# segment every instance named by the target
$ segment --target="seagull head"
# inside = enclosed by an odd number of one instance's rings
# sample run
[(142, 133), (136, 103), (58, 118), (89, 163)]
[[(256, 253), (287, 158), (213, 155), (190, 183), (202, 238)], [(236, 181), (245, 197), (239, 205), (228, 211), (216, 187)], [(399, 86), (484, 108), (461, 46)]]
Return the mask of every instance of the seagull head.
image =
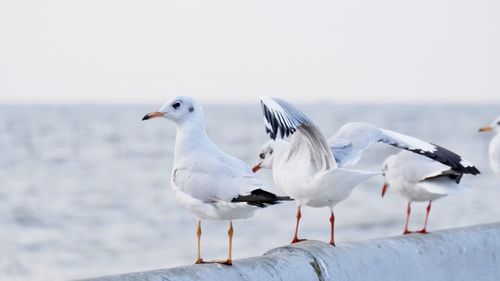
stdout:
[(278, 139), (276, 140), (272, 140), (267, 142), (263, 145), (259, 151), (259, 156), (260, 162), (253, 167), (252, 169), (254, 173), (261, 169), (261, 168), (272, 169), (272, 168), (276, 153), (280, 153), (283, 149), (286, 146), (287, 142), (283, 140)]
[(182, 123), (194, 119), (198, 116), (203, 115), (202, 108), (200, 104), (194, 99), (190, 97), (184, 96), (178, 96), (173, 98), (167, 102), (157, 111), (151, 112), (147, 114), (143, 117), (142, 121), (149, 120), (155, 118), (162, 117), (173, 121), (176, 123)]
[(479, 129), (479, 132), (488, 132), (493, 131), (500, 132), (500, 116), (496, 118), (490, 125), (486, 126), (483, 127)]
[(384, 161), (382, 170), (382, 174), (384, 177), (384, 184), (382, 188), (381, 196), (384, 197), (385, 194), (390, 185), (389, 186), (389, 182), (388, 178), (390, 177), (391, 169), (390, 171), (391, 167), (395, 161), (396, 159), (396, 155), (391, 155)]

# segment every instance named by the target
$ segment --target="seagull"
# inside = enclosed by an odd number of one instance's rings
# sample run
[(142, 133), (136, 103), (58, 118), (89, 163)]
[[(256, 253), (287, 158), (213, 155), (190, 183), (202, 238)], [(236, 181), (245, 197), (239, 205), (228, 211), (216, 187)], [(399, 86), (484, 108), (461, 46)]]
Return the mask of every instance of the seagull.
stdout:
[(493, 123), (488, 126), (483, 127), (478, 131), (481, 132), (485, 132), (494, 131), (497, 133), (496, 134), (492, 139), (489, 146), (489, 155), (490, 165), (493, 171), (498, 175), (500, 175), (500, 116), (498, 117), (497, 117)]
[(459, 184), (463, 175), (466, 173), (475, 175), (480, 173), (477, 169), (463, 160), (461, 161), (471, 169), (454, 168), (426, 157), (406, 151), (403, 151), (398, 154), (389, 156), (385, 161), (383, 165), (383, 173), (385, 181), (382, 191), (382, 197), (384, 196), (389, 186), (391, 186), (403, 197), (408, 201), (407, 206), (407, 214), (403, 234), (413, 233), (407, 229), (411, 212), (411, 203), (415, 201), (420, 202), (428, 201), (424, 226), (418, 233), (427, 234), (427, 225), (432, 202), (449, 194), (468, 190)]
[[(301, 206), (320, 207), (329, 207), (331, 233), (330, 244), (335, 245), (334, 238), (334, 228), (335, 218), (333, 209), (336, 204), (346, 199), (357, 185), (372, 177), (381, 173), (350, 169), (346, 168), (356, 164), (360, 159), (364, 150), (374, 143), (381, 142), (428, 157), (458, 170), (474, 171), (475, 167), (471, 166), (466, 162), (462, 161), (461, 157), (446, 149), (400, 133), (379, 128), (367, 123), (353, 122), (345, 124), (336, 134), (327, 141), (318, 128), (300, 109), (280, 98), (261, 98), (261, 103), (265, 119), (266, 131), (272, 140), (264, 144), (259, 151), (260, 162), (252, 168), (255, 173), (262, 168), (272, 169), (274, 182), (288, 195), (296, 201), (297, 205), (296, 225), (292, 243), (303, 241), (297, 237), (301, 214)], [(291, 135), (291, 142), (283, 139)]]
[[(276, 184), (288, 195), (296, 201), (297, 205), (296, 225), (292, 243), (300, 242), (305, 239), (298, 239), (298, 230), (301, 217), (301, 206), (308, 206), (317, 208), (324, 207), (330, 207), (330, 223), (331, 229), (330, 244), (335, 246), (334, 231), (334, 224), (335, 218), (333, 210), (334, 206), (347, 198), (351, 193), (354, 187), (379, 173), (366, 171), (345, 169), (338, 167), (327, 141), (316, 125), (301, 111), (290, 103), (278, 98), (262, 98), (261, 101), (266, 121), (266, 131), (274, 141), (269, 141), (261, 148), (260, 153), (261, 162), (253, 168), (254, 173), (261, 168), (271, 168), (273, 172), (273, 178)], [(291, 142), (275, 139), (280, 132), (282, 137), (292, 135)]]
[(171, 186), (176, 198), (180, 204), (198, 217), (197, 232), (197, 251), (196, 264), (204, 263), (200, 253), (201, 227), (201, 220), (205, 219), (212, 220), (229, 220), (229, 246), (228, 259), (216, 263), (232, 265), (232, 245), (233, 229), (232, 220), (251, 218), (257, 209), (276, 204), (285, 200), (291, 200), (287, 197), (280, 197), (263, 189), (263, 184), (255, 177), (250, 168), (242, 161), (225, 153), (210, 140), (206, 133), (203, 109), (195, 99), (185, 96), (178, 96), (167, 102), (157, 111), (146, 114), (142, 120), (148, 120), (161, 117), (171, 120), (175, 123), (177, 132), (176, 136), (173, 169), (171, 175)]

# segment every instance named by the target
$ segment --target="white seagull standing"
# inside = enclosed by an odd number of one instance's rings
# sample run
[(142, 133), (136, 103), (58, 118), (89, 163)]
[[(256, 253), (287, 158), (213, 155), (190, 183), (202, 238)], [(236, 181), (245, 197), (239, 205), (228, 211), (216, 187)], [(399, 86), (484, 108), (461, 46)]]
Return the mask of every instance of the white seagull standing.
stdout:
[(475, 175), (479, 173), (477, 169), (462, 159), (462, 165), (466, 165), (468, 169), (453, 168), (449, 166), (420, 155), (406, 151), (403, 151), (398, 154), (389, 156), (385, 161), (383, 165), (383, 173), (385, 181), (382, 191), (382, 197), (384, 196), (389, 185), (408, 201), (407, 206), (407, 212), (403, 234), (408, 234), (412, 232), (408, 230), (409, 219), (411, 212), (411, 203), (415, 201), (418, 202), (429, 202), (426, 211), (424, 226), (418, 233), (427, 233), (427, 225), (432, 202), (449, 194), (467, 190), (459, 185), (462, 176), (466, 173)]
[[(378, 128), (372, 125), (364, 123), (347, 123), (327, 142), (319, 130), (305, 114), (293, 105), (279, 98), (262, 98), (261, 102), (266, 124), (266, 131), (270, 136), (272, 140), (262, 146), (259, 156), (262, 161), (253, 167), (254, 173), (261, 168), (272, 169), (274, 182), (288, 195), (295, 199), (297, 204), (297, 220), (292, 243), (300, 241), (297, 234), (301, 215), (301, 206), (320, 207), (328, 206), (330, 210), (331, 238), (330, 243), (334, 246), (334, 225), (335, 219), (333, 208), (336, 204), (346, 199), (357, 185), (378, 173), (343, 168), (356, 164), (360, 159), (363, 151), (373, 143), (380, 142), (420, 154), (460, 170), (464, 169), (468, 171), (476, 168), (467, 166), (457, 154), (443, 148), (406, 135)], [(291, 142), (275, 139), (279, 134), (282, 138), (292, 135)]]
[(173, 168), (171, 176), (171, 186), (179, 203), (184, 207), (198, 216), (197, 236), (198, 240), (198, 251), (196, 263), (203, 263), (200, 253), (201, 219), (224, 220), (229, 220), (229, 251), (227, 260), (219, 263), (231, 265), (232, 261), (232, 241), (233, 231), (232, 220), (252, 217), (256, 209), (275, 204), (282, 200), (291, 200), (287, 197), (278, 197), (272, 193), (263, 190), (263, 184), (256, 179), (250, 168), (244, 162), (220, 150), (209, 138), (206, 133), (203, 110), (200, 104), (192, 98), (184, 96), (179, 96), (164, 104), (159, 111), (149, 113), (141, 120), (147, 120), (159, 117), (163, 117), (174, 122), (177, 130)]
[(498, 175), (500, 175), (500, 116), (495, 119), (493, 123), (488, 126), (483, 127), (478, 131), (481, 132), (485, 132), (494, 131), (497, 133), (496, 134), (492, 139), (489, 145), (489, 155), (490, 165), (493, 171)]

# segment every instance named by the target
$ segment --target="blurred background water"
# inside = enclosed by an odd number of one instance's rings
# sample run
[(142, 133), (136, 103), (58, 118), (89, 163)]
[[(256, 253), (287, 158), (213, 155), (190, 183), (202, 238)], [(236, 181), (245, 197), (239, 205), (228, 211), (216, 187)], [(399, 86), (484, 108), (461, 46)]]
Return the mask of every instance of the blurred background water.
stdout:
[[(157, 109), (158, 105), (144, 106), (109, 106), (76, 105), (72, 106), (0, 106), (0, 280), (62, 280), (153, 269), (193, 263), (196, 251), (195, 217), (180, 207), (173, 197), (169, 185), (175, 134), (175, 126), (166, 120), (140, 121), (144, 114)], [(487, 148), (491, 135), (477, 133), (478, 128), (491, 122), (500, 112), (500, 106), (475, 105), (471, 106), (370, 106), (317, 104), (302, 107), (329, 137), (344, 123), (350, 121), (366, 121), (378, 126), (415, 136), (451, 149), (476, 164), (483, 174), (464, 177), (463, 182), (472, 192), (449, 196), (434, 204), (429, 226), (431, 230), (494, 222), (500, 217), (500, 179), (492, 174), (487, 160)], [(401, 234), (406, 202), (390, 190), (384, 199), (379, 198), (383, 179), (375, 178), (357, 188), (350, 198), (336, 207), (338, 246), (346, 242)], [(242, 159), (250, 165), (256, 163), (259, 146), (267, 140), (259, 106), (213, 105), (205, 107), (209, 135), (223, 150)], [(234, 256), (238, 258), (259, 255), (272, 248), (289, 243), (295, 222), (295, 205), (290, 202), (259, 211), (252, 219), (235, 222)], [(207, 221), (203, 223), (202, 254), (206, 259), (225, 258), (227, 249), (227, 223)], [(329, 237), (329, 209), (304, 208), (300, 236), (327, 241)], [(384, 158), (397, 150), (378, 143), (367, 151), (357, 167), (379, 171)], [(425, 204), (415, 204), (411, 227), (419, 229), (423, 221)], [(274, 187), (268, 170), (258, 174), (272, 192), (283, 193)]]

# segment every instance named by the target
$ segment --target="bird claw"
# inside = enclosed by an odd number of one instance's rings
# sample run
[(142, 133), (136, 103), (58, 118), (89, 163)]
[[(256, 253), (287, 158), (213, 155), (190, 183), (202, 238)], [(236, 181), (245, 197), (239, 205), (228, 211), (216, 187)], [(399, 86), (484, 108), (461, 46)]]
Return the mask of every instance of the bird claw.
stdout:
[(214, 263), (225, 265), (232, 265), (232, 261), (231, 259), (225, 260), (217, 260), (205, 261), (201, 259), (197, 259), (199, 260), (196, 260), (195, 264), (216, 264)]
[(418, 231), (418, 233), (423, 234), (428, 234), (427, 230), (425, 229), (421, 229), (423, 230)]
[(403, 235), (405, 235), (413, 233), (412, 231), (406, 230), (403, 232)]
[(195, 264), (203, 264), (208, 263), (210, 262), (205, 262), (203, 259), (199, 258), (195, 261)]
[(214, 262), (220, 264), (225, 265), (232, 265), (232, 260), (230, 259), (228, 259), (224, 261), (216, 261)]
[(335, 242), (331, 241), (330, 240), (329, 244), (335, 247), (336, 247), (336, 246)]
[(291, 241), (291, 244), (294, 244), (300, 242), (307, 241), (307, 239), (300, 239), (296, 237)]

